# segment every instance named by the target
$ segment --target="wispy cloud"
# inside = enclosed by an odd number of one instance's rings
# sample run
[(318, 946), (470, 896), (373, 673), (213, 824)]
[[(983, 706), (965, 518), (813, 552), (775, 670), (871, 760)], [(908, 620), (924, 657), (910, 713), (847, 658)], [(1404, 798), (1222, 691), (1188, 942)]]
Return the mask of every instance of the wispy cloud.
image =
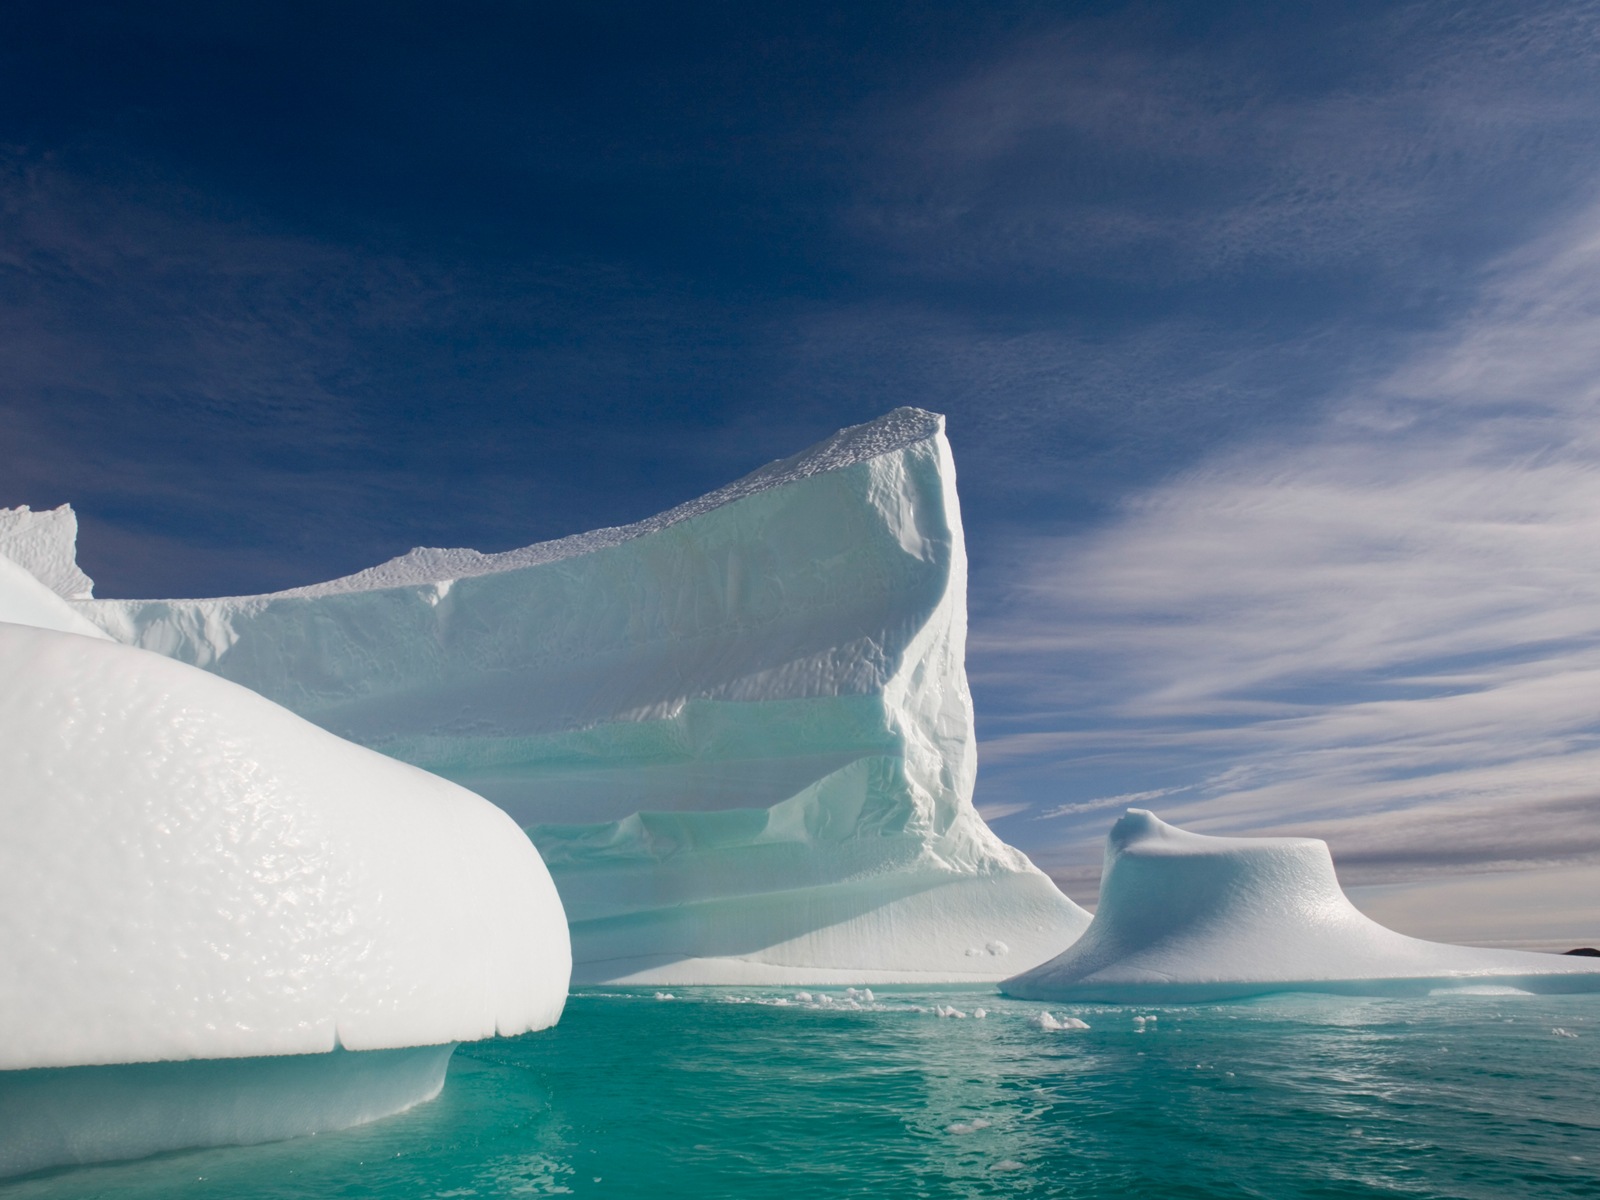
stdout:
[[(1020, 541), (1014, 549), (1021, 583), (1002, 612), (981, 623), (974, 638), (975, 673), (987, 691), (1017, 698), (990, 750), (1020, 780), (1053, 769), (1080, 790), (1097, 785), (1110, 765), (1127, 782), (1178, 773), (1195, 790), (1167, 810), (1202, 829), (1307, 831), (1327, 836), (1361, 879), (1396, 877), (1430, 869), (1600, 858), (1600, 707), (1600, 209), (1593, 209), (1500, 261), (1483, 277), (1478, 304), (1449, 331), (1417, 339), (1412, 353), (1378, 384), (1346, 396), (1300, 437), (1254, 440), (1131, 502), (1111, 526), (1076, 539)], [(1040, 809), (1068, 815), (1090, 800)]]
[(1036, 819), (1048, 819), (1092, 813), (1115, 813), (1121, 809), (1139, 806), (1188, 791), (1192, 788), (1179, 786), (1116, 794), (1069, 804), (1058, 805), (1036, 813)]
[[(1473, 224), (1512, 219), (1540, 194), (1560, 194), (1585, 168), (1576, 152), (1593, 145), (1590, 83), (1600, 52), (1596, 10), (1588, 4), (1464, 5), (1450, 10), (1414, 3), (1367, 11), (1305, 10), (1295, 21), (1215, 23), (1178, 35), (1172, 11), (1149, 5), (1033, 31), (1013, 49), (909, 107), (882, 116), (893, 149), (856, 215), (864, 233), (899, 249), (905, 269), (921, 276), (1007, 274), (1016, 281), (1078, 271), (1123, 278), (1195, 278), (1242, 267), (1330, 267), (1382, 254), (1419, 264)], [(1510, 202), (1500, 214), (1483, 200), (1496, 193)]]

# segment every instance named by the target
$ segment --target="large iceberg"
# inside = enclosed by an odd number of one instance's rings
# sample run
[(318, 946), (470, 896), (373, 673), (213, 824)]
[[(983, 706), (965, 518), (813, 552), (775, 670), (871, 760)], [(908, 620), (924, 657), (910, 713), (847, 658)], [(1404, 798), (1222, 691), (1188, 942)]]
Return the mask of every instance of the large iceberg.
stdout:
[(1412, 995), (1462, 988), (1542, 992), (1600, 991), (1600, 962), (1556, 955), (1454, 946), (1420, 940), (1387, 929), (1358, 912), (1340, 888), (1326, 842), (1305, 838), (1234, 838), (1199, 835), (1168, 825), (1146, 810), (1131, 809), (1112, 828), (1108, 840), (1098, 910), (1082, 937), (1053, 960), (1002, 982), (1002, 992), (1023, 999), (1136, 1003), (1207, 1001), (1289, 991), (1369, 995)]
[(964, 671), (966, 564), (951, 456), (940, 416), (904, 408), (645, 522), (499, 553), (422, 549), (349, 577), (269, 595), (202, 600), (86, 601), (76, 606), (115, 637), (239, 682), (338, 734), (461, 783), (498, 803), (529, 831), (551, 869), (571, 922), (577, 980), (673, 983), (994, 980), (1055, 954), (1087, 924), (1089, 916), (986, 827), (971, 805), (976, 766), (972, 708)]
[(0, 762), (0, 1176), (61, 1163), (127, 1157), (180, 1146), (265, 1139), (349, 1125), (407, 1107), (437, 1093), (454, 1043), (550, 1026), (564, 1006), (571, 960), (562, 906), (532, 843), (502, 812), (459, 786), (335, 737), (243, 687), (158, 655), (61, 629), (64, 601), (7, 558), (0, 562)]

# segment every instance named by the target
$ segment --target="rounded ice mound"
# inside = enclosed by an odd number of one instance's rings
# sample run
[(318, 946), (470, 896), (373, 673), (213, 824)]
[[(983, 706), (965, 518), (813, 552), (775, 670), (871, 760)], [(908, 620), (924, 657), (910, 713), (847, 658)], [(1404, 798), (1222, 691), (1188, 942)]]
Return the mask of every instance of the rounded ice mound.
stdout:
[(0, 626), (0, 995), (0, 1069), (253, 1057), (440, 1045), (549, 1026), (562, 1010), (571, 971), (564, 912), (543, 863), (524, 833), (497, 808), (455, 784), (339, 739), (238, 685), (146, 651), (41, 628)]
[(1099, 908), (1084, 936), (1053, 960), (1002, 982), (1001, 991), (1018, 998), (1122, 1003), (1224, 999), (1282, 991), (1309, 991), (1367, 995), (1424, 994), (1442, 988), (1491, 984), (1537, 992), (1600, 991), (1600, 965), (1556, 955), (1453, 946), (1419, 940), (1385, 928), (1359, 912), (1340, 889), (1326, 842), (1305, 838), (1234, 838), (1199, 835), (1170, 826), (1146, 810), (1130, 809), (1113, 827), (1108, 838)]

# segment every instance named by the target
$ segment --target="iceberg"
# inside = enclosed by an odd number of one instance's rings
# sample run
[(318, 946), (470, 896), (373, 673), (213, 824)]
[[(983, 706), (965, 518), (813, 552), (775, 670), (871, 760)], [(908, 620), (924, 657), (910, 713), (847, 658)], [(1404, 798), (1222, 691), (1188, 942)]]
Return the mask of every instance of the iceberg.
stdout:
[[(0, 622), (0, 1008), (0, 1175), (193, 1145), (258, 1140), (345, 1126), (408, 1107), (437, 1093), (454, 1043), (546, 1027), (558, 1020), (567, 990), (571, 958), (561, 903), (532, 843), (501, 811), (457, 785), (340, 739), (239, 685), (143, 650), (50, 627)], [(0, 559), (0, 604), (37, 594), (15, 587), (20, 567)]]
[(1200, 835), (1173, 827), (1146, 810), (1130, 809), (1114, 825), (1108, 838), (1099, 907), (1083, 936), (1054, 959), (1001, 982), (1001, 991), (1019, 999), (1124, 1003), (1182, 1003), (1229, 999), (1279, 992), (1315, 992), (1370, 996), (1424, 995), (1444, 990), (1542, 993), (1600, 991), (1600, 964), (1552, 954), (1455, 946), (1419, 940), (1385, 928), (1359, 912), (1340, 888), (1326, 842), (1307, 838), (1237, 838)]
[(156, 651), (249, 687), (339, 735), (460, 783), (496, 802), (532, 835), (552, 873), (570, 919), (577, 982), (827, 984), (998, 979), (1055, 954), (1088, 923), (1088, 915), (986, 826), (971, 805), (976, 769), (972, 706), (965, 675), (966, 563), (951, 454), (939, 415), (903, 408), (655, 518), (501, 553), (423, 548), (349, 577), (267, 595), (200, 600), (80, 601), (74, 606), (119, 641)]

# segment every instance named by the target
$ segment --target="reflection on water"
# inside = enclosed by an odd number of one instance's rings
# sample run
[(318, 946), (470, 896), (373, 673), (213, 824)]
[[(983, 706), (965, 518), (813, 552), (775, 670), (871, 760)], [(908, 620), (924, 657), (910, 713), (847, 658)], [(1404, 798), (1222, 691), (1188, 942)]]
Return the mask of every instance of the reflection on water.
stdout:
[(364, 1129), (261, 1147), (172, 1154), (133, 1164), (51, 1173), (0, 1186), (0, 1200), (206, 1195), (233, 1198), (530, 1196), (679, 1197), (1158, 1197), (1600, 1197), (1600, 997), (1462, 996), (1393, 1000), (1293, 996), (1193, 1007), (1048, 1006), (1011, 1001), (979, 989), (882, 988), (868, 993), (688, 989), (578, 994), (557, 1030), (461, 1048), (439, 1101)]

